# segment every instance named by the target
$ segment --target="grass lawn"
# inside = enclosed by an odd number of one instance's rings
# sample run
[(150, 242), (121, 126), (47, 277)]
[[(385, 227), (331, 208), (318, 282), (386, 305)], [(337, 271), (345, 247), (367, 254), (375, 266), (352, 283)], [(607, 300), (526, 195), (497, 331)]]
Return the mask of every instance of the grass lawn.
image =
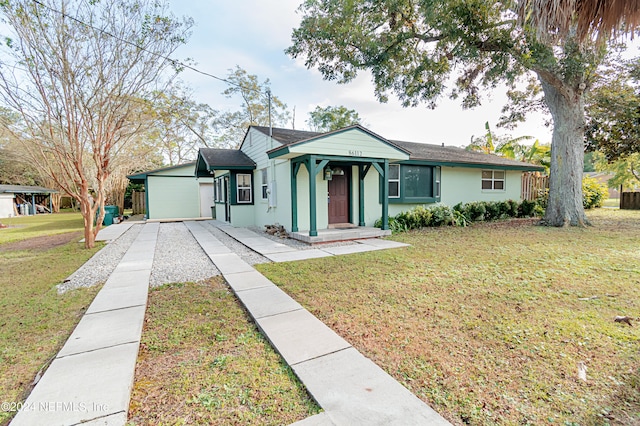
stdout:
[(603, 204), (603, 207), (619, 207), (620, 205), (620, 199), (610, 198), (608, 199), (606, 199)]
[(81, 213), (58, 213), (56, 214), (44, 214), (0, 219), (0, 223), (8, 226), (8, 228), (0, 229), (0, 244), (32, 238), (83, 230), (83, 223)]
[(319, 409), (285, 363), (258, 331), (220, 276), (203, 283), (172, 284), (153, 289), (150, 293), (129, 413), (129, 424), (139, 425), (230, 424), (289, 424), (317, 413)]
[[(257, 265), (258, 269), (352, 344), (454, 424), (559, 424), (563, 425), (640, 424), (640, 297), (640, 212), (600, 209), (587, 213), (595, 226), (585, 229), (562, 229), (533, 226), (531, 221), (513, 221), (454, 228), (429, 229), (394, 235), (392, 239), (412, 244), (406, 248), (286, 263)], [(617, 314), (633, 317), (634, 327), (612, 321)], [(578, 379), (578, 363), (587, 365), (587, 382)]]
[[(78, 242), (81, 237), (82, 222), (79, 215), (43, 215), (7, 220), (3, 219), (4, 223), (25, 225), (21, 228), (0, 229), (0, 402), (18, 402), (24, 400), (31, 388), (31, 384), (37, 373), (60, 349), (97, 292), (99, 288), (76, 290), (58, 296), (55, 286), (79, 267), (98, 250), (101, 245), (91, 250), (83, 249), (84, 245)], [(0, 424), (6, 424), (13, 413), (0, 411)], [(65, 234), (50, 235), (61, 232)]]

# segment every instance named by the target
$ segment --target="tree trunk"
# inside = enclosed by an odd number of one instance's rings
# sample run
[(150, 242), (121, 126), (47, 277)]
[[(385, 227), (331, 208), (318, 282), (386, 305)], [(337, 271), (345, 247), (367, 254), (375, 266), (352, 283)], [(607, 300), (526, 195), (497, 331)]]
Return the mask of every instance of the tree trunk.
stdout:
[(583, 206), (582, 181), (584, 161), (584, 90), (576, 90), (555, 78), (552, 83), (543, 76), (538, 74), (545, 96), (545, 101), (551, 113), (554, 125), (551, 149), (551, 159), (549, 185), (549, 199), (544, 218), (543, 223), (549, 226), (585, 226), (589, 224)]
[[(80, 193), (80, 195), (77, 199), (80, 205), (80, 208), (84, 223), (84, 228), (85, 248), (93, 248), (95, 245), (95, 239), (104, 218), (104, 201), (100, 199), (96, 201), (90, 193), (87, 184), (83, 183)], [(95, 220), (95, 227), (94, 224), (94, 220), (98, 208), (100, 208), (100, 212), (98, 216)]]

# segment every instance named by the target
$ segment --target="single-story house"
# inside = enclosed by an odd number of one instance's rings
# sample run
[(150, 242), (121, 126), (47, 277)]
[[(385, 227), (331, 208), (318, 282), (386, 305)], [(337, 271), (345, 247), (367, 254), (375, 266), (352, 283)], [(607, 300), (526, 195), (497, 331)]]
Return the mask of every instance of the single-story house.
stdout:
[[(322, 133), (255, 126), (249, 127), (239, 149), (200, 148), (194, 174), (200, 179), (213, 179), (213, 195), (217, 219), (226, 221), (237, 227), (281, 224), (290, 232), (303, 232), (313, 238), (319, 230), (341, 226), (372, 226), (377, 219), (383, 218), (383, 230), (389, 216), (422, 205), (441, 203), (452, 206), (460, 202), (517, 200), (521, 198), (522, 172), (543, 171), (542, 167), (454, 147), (389, 140), (359, 125), (354, 125), (337, 131)], [(166, 191), (172, 188), (155, 188), (147, 186), (147, 191)], [(155, 183), (147, 178), (149, 184)]]
[(212, 176), (196, 177), (195, 172), (195, 162), (162, 168), (128, 176), (130, 182), (145, 184), (145, 202), (147, 219), (186, 219), (212, 216), (213, 197), (213, 180)]
[(48, 211), (51, 212), (52, 208), (50, 195), (59, 191), (38, 186), (12, 185), (0, 185), (0, 218), (7, 218), (22, 215), (31, 215)]

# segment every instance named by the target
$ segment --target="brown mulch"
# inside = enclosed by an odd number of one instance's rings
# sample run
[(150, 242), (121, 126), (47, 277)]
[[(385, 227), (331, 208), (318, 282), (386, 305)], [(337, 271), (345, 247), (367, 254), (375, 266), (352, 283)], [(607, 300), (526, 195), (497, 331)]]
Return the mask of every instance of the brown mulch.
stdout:
[(63, 245), (75, 240), (80, 239), (83, 234), (82, 230), (81, 231), (66, 233), (46, 236), (41, 236), (4, 244), (0, 245), (0, 252), (32, 250), (43, 251)]

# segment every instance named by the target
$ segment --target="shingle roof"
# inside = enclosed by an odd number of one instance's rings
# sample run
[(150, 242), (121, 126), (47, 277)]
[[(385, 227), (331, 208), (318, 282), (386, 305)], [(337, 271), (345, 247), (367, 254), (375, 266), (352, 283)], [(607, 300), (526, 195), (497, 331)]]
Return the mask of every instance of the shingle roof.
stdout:
[(242, 151), (234, 149), (201, 148), (198, 155), (204, 159), (209, 169), (231, 167), (255, 167), (256, 166), (255, 162)]
[(59, 191), (38, 186), (9, 185), (0, 185), (0, 193), (11, 193), (34, 194), (40, 194), (55, 193), (59, 192)]
[(491, 165), (507, 167), (513, 167), (533, 169), (542, 169), (542, 167), (501, 157), (494, 155), (471, 151), (456, 147), (401, 141), (392, 141), (396, 144), (404, 148), (410, 152), (410, 160), (417, 160), (447, 163), (472, 164), (483, 165)]
[[(272, 138), (284, 145), (288, 145), (308, 139), (312, 138), (319, 135), (324, 134), (319, 132), (305, 131), (288, 129), (276, 128), (275, 127), (271, 129), (272, 131)], [(269, 127), (259, 126), (251, 126), (255, 129), (268, 136), (269, 134)]]
[[(411, 160), (417, 160), (450, 163), (482, 165), (490, 165), (506, 167), (513, 167), (523, 169), (542, 170), (542, 167), (505, 158), (494, 155), (471, 151), (456, 147), (392, 140), (387, 141), (396, 146), (409, 152)], [(296, 130), (277, 128), (271, 128), (273, 138), (284, 145), (289, 145), (319, 136), (325, 133)], [(252, 127), (266, 135), (269, 135), (269, 127), (257, 126)]]

